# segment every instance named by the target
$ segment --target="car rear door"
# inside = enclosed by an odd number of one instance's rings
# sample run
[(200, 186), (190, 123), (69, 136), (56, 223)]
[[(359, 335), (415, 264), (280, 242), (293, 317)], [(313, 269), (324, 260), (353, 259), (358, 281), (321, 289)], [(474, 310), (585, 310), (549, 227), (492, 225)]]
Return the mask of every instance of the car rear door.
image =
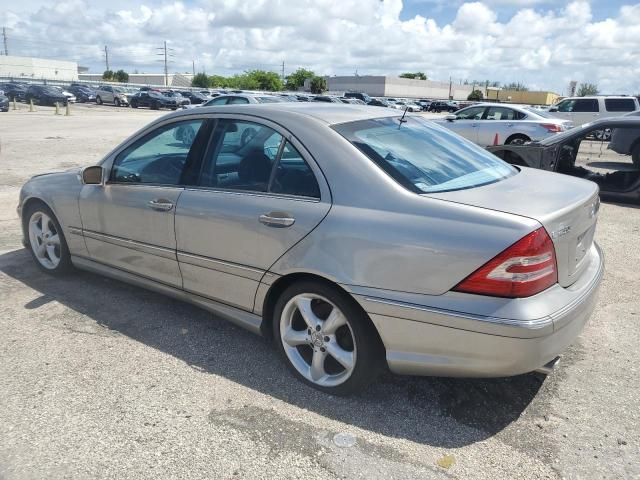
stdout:
[(479, 123), (477, 130), (478, 138), (477, 143), (484, 147), (496, 144), (496, 145), (503, 144), (514, 134), (528, 134), (518, 127), (519, 118), (525, 116), (512, 108), (500, 106), (490, 106), (486, 111)]
[(204, 159), (201, 173), (197, 183), (187, 188), (179, 198), (176, 213), (176, 227), (177, 253), (186, 291), (252, 312), (256, 292), (265, 272), (287, 251), (315, 228), (329, 211), (331, 202), (329, 189), (320, 170), (302, 144), (282, 127), (266, 120), (256, 120), (255, 117), (220, 115)]
[(82, 224), (82, 231), (91, 260), (178, 288), (183, 286), (176, 255), (175, 222), (175, 207), (184, 189), (182, 185), (190, 178), (195, 178), (193, 171), (198, 168), (201, 156), (208, 137), (209, 123), (202, 118), (165, 122), (118, 152), (105, 165), (107, 178), (103, 185), (83, 185), (79, 201)]

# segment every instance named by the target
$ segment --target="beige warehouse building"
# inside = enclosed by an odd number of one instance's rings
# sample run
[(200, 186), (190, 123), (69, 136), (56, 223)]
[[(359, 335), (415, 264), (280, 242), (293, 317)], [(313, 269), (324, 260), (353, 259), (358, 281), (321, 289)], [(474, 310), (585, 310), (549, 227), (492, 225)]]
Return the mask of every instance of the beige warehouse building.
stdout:
[(78, 66), (76, 62), (45, 59), (29, 57), (7, 56), (0, 56), (0, 77), (7, 78), (29, 80), (27, 79), (37, 80), (41, 79), (67, 81), (73, 81), (78, 79)]

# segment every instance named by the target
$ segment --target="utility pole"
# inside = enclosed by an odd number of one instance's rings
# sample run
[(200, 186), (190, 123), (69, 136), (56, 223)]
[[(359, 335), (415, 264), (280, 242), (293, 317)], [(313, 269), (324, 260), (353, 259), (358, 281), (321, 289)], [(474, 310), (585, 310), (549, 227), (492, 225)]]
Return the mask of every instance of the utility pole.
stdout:
[(284, 85), (285, 79), (285, 63), (283, 59), (282, 66), (282, 81)]
[(452, 79), (450, 75), (449, 88), (449, 99), (450, 101), (453, 97), (452, 96)]
[(7, 40), (6, 27), (3, 27), (2, 30), (3, 37), (4, 51), (4, 55), (7, 56), (8, 56), (8, 47)]
[(192, 68), (193, 74), (195, 77), (195, 60), (192, 60)]
[(163, 62), (164, 60), (164, 70), (165, 82), (165, 86), (169, 86), (168, 75), (168, 67), (169, 57), (173, 57), (173, 49), (167, 47), (167, 43), (165, 40), (163, 43), (163, 47), (157, 48), (157, 50), (161, 50), (163, 52), (156, 54), (164, 57)]
[(108, 49), (107, 45), (104, 46), (105, 58), (106, 66), (106, 70), (109, 71), (109, 62), (108, 53)]

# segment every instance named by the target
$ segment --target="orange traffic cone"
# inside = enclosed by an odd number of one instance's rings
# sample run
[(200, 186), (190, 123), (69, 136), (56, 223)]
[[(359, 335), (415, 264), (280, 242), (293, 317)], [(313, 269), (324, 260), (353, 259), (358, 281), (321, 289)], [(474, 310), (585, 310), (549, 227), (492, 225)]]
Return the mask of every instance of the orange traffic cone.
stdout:
[(493, 145), (496, 146), (494, 145), (499, 145), (499, 137), (498, 133), (496, 133), (493, 141)]

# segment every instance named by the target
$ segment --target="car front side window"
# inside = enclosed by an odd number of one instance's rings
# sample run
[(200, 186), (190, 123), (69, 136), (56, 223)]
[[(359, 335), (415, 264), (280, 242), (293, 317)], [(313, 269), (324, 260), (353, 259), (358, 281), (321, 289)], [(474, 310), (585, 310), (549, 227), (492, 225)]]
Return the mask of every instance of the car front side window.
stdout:
[(557, 108), (558, 112), (563, 112), (567, 113), (569, 112), (573, 112), (573, 108), (575, 103), (575, 100), (564, 100), (557, 105)]
[(119, 183), (134, 183), (172, 185), (180, 185), (183, 173), (190, 160), (189, 156), (197, 136), (204, 124), (204, 120), (199, 119), (174, 123), (160, 127), (134, 143), (119, 154), (114, 161), (110, 177), (110, 182)]
[(479, 120), (481, 119), (486, 107), (472, 107), (456, 112), (456, 118), (459, 120)]

